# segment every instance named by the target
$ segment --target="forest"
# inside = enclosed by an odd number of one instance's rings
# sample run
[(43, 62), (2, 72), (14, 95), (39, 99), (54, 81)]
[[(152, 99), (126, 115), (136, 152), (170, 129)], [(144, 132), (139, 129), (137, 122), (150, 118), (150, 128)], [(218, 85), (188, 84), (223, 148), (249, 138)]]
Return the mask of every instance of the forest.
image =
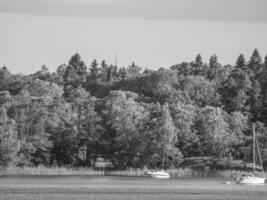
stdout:
[[(101, 61), (94, 60), (88, 66), (82, 59), (78, 53), (72, 56), (67, 64), (60, 65), (55, 72), (50, 72), (48, 68), (44, 65), (35, 73), (28, 75), (11, 73), (5, 65), (0, 70), (0, 167), (5, 168), (11, 166), (62, 166), (95, 168), (98, 159), (103, 159), (110, 162), (117, 169), (150, 167), (148, 168), (178, 168), (186, 158), (201, 157), (226, 158), (232, 160), (242, 160), (250, 163), (251, 151), (251, 124), (255, 123), (259, 146), (263, 155), (267, 148), (267, 54), (263, 59), (256, 48), (248, 60), (240, 53), (234, 65), (224, 65), (220, 64), (216, 55), (210, 57), (209, 63), (204, 63), (200, 53), (192, 62), (184, 62), (156, 70), (144, 69), (134, 63), (126, 67), (121, 67)], [(265, 163), (267, 158), (265, 153)]]

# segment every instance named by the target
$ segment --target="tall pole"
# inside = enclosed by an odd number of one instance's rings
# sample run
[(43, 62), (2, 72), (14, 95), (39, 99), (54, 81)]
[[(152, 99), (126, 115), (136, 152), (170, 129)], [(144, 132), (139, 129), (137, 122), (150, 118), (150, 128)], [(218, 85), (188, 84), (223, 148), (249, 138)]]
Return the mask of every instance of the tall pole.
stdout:
[(117, 68), (117, 52), (115, 55), (115, 65)]
[(258, 138), (255, 138), (257, 149), (259, 157), (259, 159), (260, 163), (263, 176), (265, 179), (265, 175), (263, 166), (262, 161), (261, 154), (259, 146), (257, 139)]
[(255, 165), (256, 161), (255, 152), (255, 140), (256, 142), (255, 137), (255, 125), (253, 122), (252, 126), (253, 132), (253, 168), (255, 173)]

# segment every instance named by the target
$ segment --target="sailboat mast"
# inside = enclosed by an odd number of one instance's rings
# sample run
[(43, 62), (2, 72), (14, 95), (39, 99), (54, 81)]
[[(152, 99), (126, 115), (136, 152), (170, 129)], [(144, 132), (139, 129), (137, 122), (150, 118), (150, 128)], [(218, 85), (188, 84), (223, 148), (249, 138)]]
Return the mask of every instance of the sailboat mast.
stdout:
[(115, 55), (115, 65), (117, 68), (117, 52)]
[(253, 169), (255, 173), (256, 158), (255, 155), (255, 141), (256, 143), (255, 136), (255, 125), (253, 122), (252, 126), (253, 136)]
[(258, 138), (255, 138), (256, 142), (257, 150), (259, 157), (259, 159), (260, 163), (263, 176), (265, 179), (265, 175), (263, 166), (262, 161), (261, 154), (259, 146), (257, 139)]

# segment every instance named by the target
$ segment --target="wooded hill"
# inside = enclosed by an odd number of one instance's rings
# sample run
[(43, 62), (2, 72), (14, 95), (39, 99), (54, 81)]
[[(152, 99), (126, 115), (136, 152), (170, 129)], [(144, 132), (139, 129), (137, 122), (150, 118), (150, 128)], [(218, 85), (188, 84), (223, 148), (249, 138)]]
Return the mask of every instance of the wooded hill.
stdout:
[(100, 63), (95, 60), (87, 67), (78, 54), (73, 55), (68, 64), (64, 64), (58, 67), (56, 72), (50, 72), (45, 65), (40, 70), (31, 75), (13, 74), (5, 67), (0, 68), (0, 161), (1, 167), (14, 166), (34, 166), (39, 165), (52, 166), (79, 166), (94, 167), (98, 158), (104, 159), (110, 162), (117, 168), (135, 167), (166, 168), (180, 166), (185, 158), (194, 157), (213, 157), (231, 160), (243, 160), (249, 162), (251, 157), (251, 124), (255, 123), (259, 145), (263, 151), (267, 146), (267, 56), (263, 60), (258, 51), (254, 51), (248, 62), (242, 54), (238, 57), (235, 65), (223, 65), (218, 62), (216, 55), (211, 56), (209, 63), (204, 63), (199, 54), (193, 62), (185, 62), (155, 71), (147, 69), (143, 70), (134, 63), (127, 67), (118, 67), (114, 65), (108, 65), (104, 60)]

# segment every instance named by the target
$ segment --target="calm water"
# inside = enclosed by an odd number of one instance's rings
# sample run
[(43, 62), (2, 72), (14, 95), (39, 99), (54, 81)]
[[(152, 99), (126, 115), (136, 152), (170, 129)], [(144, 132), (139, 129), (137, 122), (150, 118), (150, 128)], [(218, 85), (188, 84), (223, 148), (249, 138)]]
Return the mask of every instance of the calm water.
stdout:
[(249, 199), (267, 199), (267, 186), (247, 186), (237, 185), (231, 181), (230, 184), (223, 184), (229, 180), (221, 179), (195, 179), (189, 178), (162, 180), (147, 178), (111, 177), (94, 177), (72, 176), (63, 176), (59, 177), (55, 176), (47, 176), (43, 177), (39, 176), (25, 176), (23, 177), (0, 177), (0, 199), (9, 200), (25, 199), (29, 200), (33, 200), (37, 199), (42, 200), (48, 199), (65, 200), (76, 199), (83, 200), (88, 199), (93, 200), (120, 199), (144, 199), (148, 200), (167, 199), (183, 199), (187, 200), (206, 199), (238, 199), (242, 200)]

